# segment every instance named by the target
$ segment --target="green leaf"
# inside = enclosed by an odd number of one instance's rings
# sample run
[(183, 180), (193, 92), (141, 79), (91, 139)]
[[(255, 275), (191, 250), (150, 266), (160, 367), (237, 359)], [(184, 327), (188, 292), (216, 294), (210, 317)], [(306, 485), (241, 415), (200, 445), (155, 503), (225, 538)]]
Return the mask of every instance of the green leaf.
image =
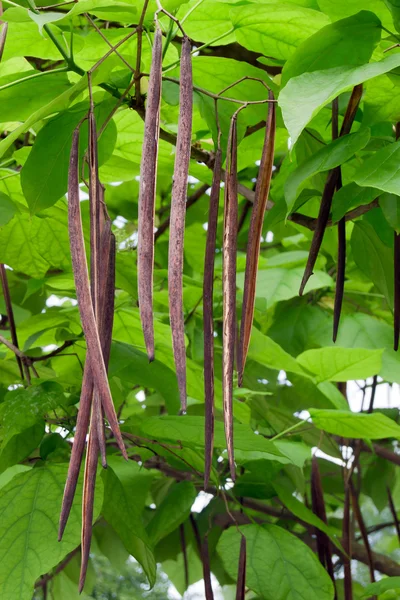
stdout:
[[(78, 105), (72, 109), (60, 114), (46, 124), (38, 134), (31, 152), (21, 172), (21, 184), (32, 215), (51, 206), (65, 194), (67, 190), (69, 161), (73, 131), (87, 111), (87, 106)], [(98, 149), (100, 165), (111, 156), (116, 141), (117, 133), (115, 125), (112, 120), (100, 139)], [(100, 104), (95, 111), (98, 130), (115, 103), (111, 101)], [(87, 126), (82, 126), (81, 131), (81, 137), (83, 144), (81, 155), (87, 147)]]
[[(0, 512), (2, 516), (0, 524), (0, 536), (2, 543), (0, 550), (0, 594), (3, 600), (31, 600), (35, 581), (54, 567), (70, 552), (78, 546), (80, 541), (82, 486), (80, 481), (62, 542), (57, 541), (59, 514), (67, 471), (67, 464), (52, 464), (47, 466), (37, 467), (14, 476), (0, 491)], [(96, 502), (94, 520), (98, 517), (102, 494), (102, 486), (98, 483), (96, 493)]]
[(384, 121), (397, 122), (400, 118), (400, 109), (399, 105), (400, 93), (399, 78), (396, 70), (392, 73), (375, 78), (369, 81), (365, 87), (365, 93), (363, 98), (364, 104), (363, 124), (370, 126)]
[(341, 543), (334, 531), (323, 521), (318, 517), (308, 508), (281, 484), (274, 482), (273, 484), (280, 500), (286, 507), (286, 508), (303, 521), (312, 525), (317, 528), (328, 536), (336, 547), (343, 553), (343, 549)]
[(302, 367), (315, 375), (318, 381), (335, 381), (339, 382), (366, 378), (379, 373), (382, 363), (381, 358), (383, 350), (371, 350), (360, 348), (347, 348), (331, 347), (310, 350), (306, 351), (297, 357), (297, 361)]
[[(304, 269), (302, 268), (291, 269), (279, 268), (259, 270), (257, 277), (256, 297), (266, 299), (268, 308), (278, 302), (298, 296), (298, 292)], [(316, 270), (310, 279), (305, 289), (305, 294), (313, 290), (332, 286), (333, 282), (331, 278), (326, 272)], [(237, 285), (241, 290), (244, 286), (244, 273), (238, 273), (237, 278)]]
[(189, 517), (192, 506), (198, 493), (192, 482), (187, 481), (177, 483), (173, 484), (160, 506), (158, 506), (153, 517), (147, 527), (147, 532), (153, 544), (156, 545), (160, 540), (168, 535), (173, 531)]
[(142, 515), (146, 499), (154, 473), (150, 471), (142, 470), (137, 464), (132, 461), (127, 462), (117, 457), (109, 457), (108, 462), (108, 468), (103, 474), (105, 488), (104, 501), (102, 512), (105, 518), (120, 537), (127, 551), (135, 557), (141, 565), (147, 576), (152, 587), (155, 583), (156, 571), (156, 565), (151, 545), (143, 523)]
[[(0, 91), (0, 99), (5, 112), (10, 120), (22, 121), (28, 118), (36, 111), (40, 109), (43, 105), (52, 101), (61, 94), (71, 88), (71, 83), (66, 73), (55, 73), (40, 77), (20, 83)], [(34, 74), (35, 70), (27, 74), (29, 75)]]
[(355, 15), (337, 21), (324, 27), (303, 42), (285, 64), (282, 73), (282, 86), (286, 85), (288, 80), (303, 73), (338, 67), (344, 65), (361, 65), (369, 61), (375, 47), (379, 42), (381, 35), (381, 24), (378, 18), (373, 12), (363, 10)]
[(4, 139), (0, 143), (0, 159), (17, 139), (20, 135), (28, 130), (39, 121), (55, 113), (67, 109), (71, 101), (75, 98), (87, 87), (87, 76), (82, 76), (79, 81), (70, 87), (63, 93), (31, 114), (27, 120), (15, 129)]
[(236, 39), (241, 45), (250, 50), (261, 53), (265, 56), (272, 56), (276, 59), (287, 59), (301, 42), (329, 23), (326, 16), (321, 12), (286, 3), (277, 2), (269, 4), (265, 10), (257, 9), (251, 5), (234, 8), (231, 12), (231, 17), (235, 30)]
[(103, 20), (120, 22), (125, 23), (131, 23), (136, 21), (137, 11), (136, 7), (132, 5), (132, 2), (125, 2), (114, 0), (80, 0), (67, 14), (66, 18), (70, 18), (76, 15), (82, 14), (87, 12), (96, 16)]
[(400, 5), (398, 1), (399, 0), (384, 0), (385, 3), (387, 7), (388, 7), (392, 14), (394, 24), (397, 31), (400, 31)]
[(378, 62), (366, 64), (359, 66), (344, 66), (303, 74), (290, 80), (280, 93), (279, 100), (283, 118), (290, 135), (292, 144), (294, 144), (305, 127), (319, 112), (324, 106), (345, 91), (356, 85), (392, 70), (400, 66), (400, 54), (393, 54)]
[[(365, 0), (318, 0), (318, 7), (333, 21), (353, 15), (366, 8), (366, 4)], [(377, 15), (381, 21), (386, 27), (391, 27), (393, 23), (388, 10), (385, 6), (382, 0), (368, 0), (368, 9)]]
[(28, 9), (28, 15), (38, 26), (40, 34), (44, 35), (43, 34), (43, 28), (46, 24), (55, 22), (64, 18), (64, 14), (55, 12), (47, 11), (44, 13), (39, 14), (35, 13)]
[(314, 425), (319, 428), (329, 433), (347, 438), (369, 439), (400, 438), (400, 426), (391, 419), (381, 413), (368, 414), (362, 413), (353, 413), (346, 411), (315, 409), (310, 408), (309, 411)]
[(400, 231), (400, 198), (398, 195), (385, 193), (381, 196), (379, 200), (379, 204), (386, 219), (390, 226), (398, 232)]
[(359, 206), (367, 204), (379, 196), (380, 191), (376, 188), (368, 187), (365, 188), (357, 186), (353, 181), (338, 190), (333, 197), (332, 208), (332, 221), (335, 223), (339, 221), (347, 212)]
[(369, 584), (366, 586), (361, 597), (363, 598), (372, 596), (376, 596), (380, 595), (389, 590), (395, 590), (400, 591), (400, 576), (394, 576), (392, 577), (386, 577), (381, 579), (380, 581)]
[(0, 191), (0, 227), (7, 224), (13, 217), (16, 211), (16, 207), (12, 201), (7, 195)]
[(390, 307), (393, 307), (394, 282), (393, 251), (381, 241), (375, 230), (371, 224), (365, 221), (359, 221), (354, 224), (351, 240), (351, 246), (355, 263), (367, 278), (371, 280), (385, 297)]
[(303, 370), (292, 356), (286, 352), (275, 342), (270, 338), (262, 334), (260, 331), (253, 327), (248, 355), (248, 358), (268, 367), (273, 369), (280, 370), (282, 369), (289, 372), (304, 374)]
[[(223, 2), (217, 3), (213, 0), (204, 0), (201, 4), (197, 5), (197, 2), (191, 2), (191, 9), (196, 3), (196, 7), (184, 21), (184, 29), (188, 36), (193, 39), (200, 39), (204, 43), (208, 43), (232, 30), (232, 24), (229, 17), (231, 4)], [(235, 41), (235, 36), (232, 31), (230, 34), (217, 41), (217, 45), (223, 45), (231, 43)], [(178, 20), (183, 18), (188, 12), (188, 5), (183, 4), (180, 9), (177, 15)]]
[(332, 582), (312, 551), (294, 535), (275, 525), (247, 525), (241, 527), (239, 533), (235, 528), (231, 528), (223, 533), (218, 543), (217, 551), (229, 575), (236, 581), (241, 533), (246, 536), (247, 546), (246, 586), (266, 600), (295, 600), (299, 598), (310, 600), (333, 600), (334, 592)]
[(378, 150), (368, 159), (364, 163), (356, 172), (354, 180), (360, 186), (377, 188), (383, 191), (395, 194), (399, 191), (400, 179), (400, 168), (399, 164), (400, 156), (400, 142), (395, 142)]
[[(186, 416), (179, 417), (169, 416), (146, 418), (141, 424), (141, 431), (145, 436), (160, 440), (168, 440), (178, 441), (186, 445), (194, 447), (204, 447), (204, 417)], [(255, 434), (250, 427), (239, 423), (235, 423), (234, 439), (235, 449), (243, 451), (255, 451), (265, 453), (264, 458), (286, 462), (286, 460), (274, 444), (262, 436)], [(225, 448), (226, 444), (225, 438), (224, 427), (221, 421), (215, 420), (214, 444), (216, 448)]]
[(316, 173), (326, 171), (342, 164), (351, 158), (357, 152), (366, 146), (370, 138), (370, 130), (367, 128), (363, 128), (357, 132), (341, 137), (327, 145), (323, 147), (302, 163), (289, 175), (285, 185), (285, 195), (288, 208), (288, 212), (291, 212), (298, 194), (298, 189), (304, 181)]
[(32, 467), (27, 465), (21, 465), (17, 464), (10, 467), (0, 475), (0, 489), (6, 485), (15, 476), (21, 473), (31, 470)]

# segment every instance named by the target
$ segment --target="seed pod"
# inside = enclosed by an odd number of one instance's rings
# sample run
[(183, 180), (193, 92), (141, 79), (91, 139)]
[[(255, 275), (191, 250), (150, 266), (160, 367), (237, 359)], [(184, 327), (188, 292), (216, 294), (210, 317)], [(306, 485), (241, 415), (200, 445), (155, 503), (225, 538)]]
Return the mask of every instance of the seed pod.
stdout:
[(246, 571), (246, 539), (244, 535), (242, 535), (241, 539), (239, 560), (238, 571), (237, 585), (236, 592), (236, 600), (245, 600), (245, 593)]
[(346, 225), (345, 218), (342, 218), (338, 224), (338, 258), (336, 280), (336, 284), (334, 308), (333, 335), (333, 341), (336, 342), (340, 319), (343, 300), (345, 277), (346, 255)]
[(82, 592), (85, 582), (89, 557), (92, 532), (93, 513), (95, 488), (98, 454), (99, 450), (97, 441), (96, 430), (91, 427), (90, 432), (86, 457), (84, 483), (83, 489), (82, 512), (81, 554), (81, 567), (79, 583), (79, 593)]
[(186, 355), (184, 331), (183, 292), (183, 262), (184, 234), (187, 190), (191, 145), (192, 117), (192, 95), (193, 87), (192, 78), (191, 49), (189, 39), (185, 36), (182, 43), (180, 92), (180, 106), (178, 128), (171, 207), (168, 267), (168, 280), (170, 319), (172, 333), (173, 349), (182, 411), (186, 411)]
[(215, 158), (212, 188), (211, 187), (205, 258), (203, 289), (203, 318), (204, 340), (204, 379), (205, 401), (205, 460), (204, 489), (208, 486), (211, 469), (214, 441), (214, 337), (213, 306), (214, 262), (215, 256), (219, 198), (220, 192), (222, 155), (221, 148), (218, 146)]
[(351, 530), (350, 507), (350, 486), (345, 483), (345, 497), (342, 530), (342, 542), (343, 548), (346, 554), (343, 556), (344, 578), (344, 596), (345, 600), (353, 600), (352, 587), (351, 558)]
[(2, 27), (0, 33), (0, 61), (1, 61), (4, 50), (7, 35), (8, 27), (8, 22), (4, 22), (6, 23), (2, 23)]
[[(6, 270), (4, 264), (0, 263), (0, 278), (6, 310), (11, 336), (12, 342), (16, 348), (19, 348), (15, 321), (8, 281)], [(24, 375), (22, 363), (20, 356), (15, 355), (19, 370), (22, 381), (24, 379)]]
[(374, 565), (373, 557), (368, 537), (368, 532), (364, 521), (359, 503), (359, 499), (353, 484), (350, 479), (349, 483), (351, 496), (353, 512), (356, 518), (367, 554), (369, 571), (370, 573), (370, 579), (371, 583), (375, 582)]
[[(89, 187), (90, 227), (90, 278), (92, 302), (100, 338), (102, 338), (101, 318), (103, 299), (101, 285), (104, 289), (104, 279), (107, 273), (106, 265), (102, 264), (100, 247), (101, 225), (101, 214), (103, 210), (100, 204), (100, 194), (103, 198), (103, 189), (99, 181), (98, 166), (97, 131), (92, 94), (91, 77), (88, 73), (88, 79), (90, 99), (88, 138)], [(100, 452), (103, 467), (107, 467), (103, 411), (100, 398), (98, 393), (95, 389), (92, 404), (91, 426), (95, 431), (98, 448)]]
[[(320, 208), (305, 270), (300, 287), (299, 295), (302, 295), (305, 287), (313, 271), (323, 239), (325, 231), (329, 218), (333, 196), (338, 180), (340, 173), (340, 167), (336, 167), (329, 172), (324, 189), (321, 201)], [(340, 136), (346, 135), (350, 132), (362, 95), (362, 85), (357, 85), (354, 88), (348, 104), (346, 112), (340, 132)]]
[[(258, 179), (256, 186), (254, 204), (252, 210), (248, 239), (244, 288), (240, 337), (238, 348), (238, 386), (242, 385), (243, 374), (250, 341), (254, 312), (258, 263), (260, 248), (260, 243), (265, 212), (269, 191), (273, 165), (276, 115), (275, 115), (275, 102), (270, 102), (268, 106), (268, 114), (266, 126), (264, 143)], [(269, 100), (273, 100), (273, 93), (269, 91)]]
[(154, 242), (154, 219), (156, 188), (158, 145), (159, 140), (162, 73), (162, 30), (157, 26), (154, 38), (146, 111), (144, 136), (140, 174), (137, 257), (138, 281), (138, 291), (139, 307), (146, 348), (149, 360), (154, 360), (153, 294)]
[(69, 232), (72, 264), (79, 308), (84, 333), (86, 339), (91, 370), (96, 384), (96, 388), (99, 393), (105, 413), (122, 454), (127, 458), (126, 452), (120, 431), (111, 395), (98, 332), (97, 325), (93, 308), (89, 283), (80, 209), (79, 194), (79, 159), (78, 155), (79, 129), (76, 129), (73, 136), (73, 142), (70, 161), (68, 196), (68, 210)]
[(235, 479), (234, 449), (233, 442), (233, 378), (236, 330), (236, 262), (237, 240), (238, 203), (237, 186), (237, 119), (238, 111), (232, 117), (228, 141), (224, 195), (224, 225), (223, 248), (223, 358), (222, 362), (223, 374), (223, 404), (225, 432), (230, 470), (232, 479)]
[(399, 520), (397, 516), (397, 513), (393, 499), (389, 486), (387, 486), (388, 503), (392, 515), (396, 530), (399, 542), (400, 544), (400, 524)]
[(189, 586), (189, 567), (187, 551), (187, 546), (186, 541), (184, 524), (179, 525), (179, 530), (181, 549), (183, 554), (184, 570), (184, 574), (185, 588), (186, 590)]
[[(327, 523), (325, 504), (321, 478), (317, 458), (314, 454), (312, 458), (311, 485), (311, 489), (312, 509), (315, 515), (325, 523)], [(318, 556), (321, 563), (326, 569), (332, 580), (335, 586), (333, 566), (331, 543), (327, 535), (318, 528), (315, 528), (316, 541)]]
[(211, 578), (210, 561), (208, 543), (208, 534), (205, 535), (202, 542), (196, 520), (191, 513), (189, 518), (193, 529), (194, 534), (197, 544), (199, 553), (202, 563), (203, 571), (203, 575), (205, 594), (205, 600), (214, 600), (214, 597), (212, 587)]
[(203, 577), (205, 589), (205, 596), (206, 600), (214, 600), (214, 596), (212, 587), (211, 576), (210, 560), (208, 542), (208, 537), (209, 536), (205, 535), (202, 542), (201, 547), (201, 556), (203, 567)]

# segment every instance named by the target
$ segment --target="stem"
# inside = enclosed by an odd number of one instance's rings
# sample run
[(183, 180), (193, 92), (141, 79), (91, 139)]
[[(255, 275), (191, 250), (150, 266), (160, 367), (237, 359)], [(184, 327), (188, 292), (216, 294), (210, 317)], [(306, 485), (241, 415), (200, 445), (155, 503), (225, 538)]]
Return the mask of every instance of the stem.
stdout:
[(38, 73), (33, 74), (26, 77), (15, 80), (1, 86), (0, 87), (0, 92), (7, 89), (24, 82), (38, 78), (47, 75), (57, 73), (67, 72), (70, 69), (67, 67), (63, 67), (48, 71), (42, 71)]
[(306, 419), (298, 422), (287, 429), (281, 432), (275, 436), (269, 439), (273, 442), (275, 441), (283, 436), (288, 433), (296, 429), (308, 421)]
[[(277, 99), (268, 99), (252, 101), (247, 101), (228, 97), (222, 96), (218, 94), (213, 93), (203, 88), (194, 85), (193, 90), (217, 100), (227, 101), (248, 106), (249, 105), (254, 105), (263, 104), (271, 102), (277, 102)], [(178, 85), (180, 83), (179, 79), (168, 77), (163, 77), (163, 80), (172, 82)], [(149, 75), (145, 74), (147, 76)]]
[[(227, 36), (231, 34), (234, 30), (233, 26), (226, 32), (222, 34), (210, 41), (192, 50), (191, 55), (195, 55), (199, 52)], [(181, 60), (177, 60), (166, 67), (163, 72), (165, 73), (171, 70), (178, 65), (179, 65), (180, 61)]]
[(146, 11), (148, 6), (149, 0), (145, 0), (139, 22), (137, 28), (137, 54), (136, 58), (135, 81), (135, 92), (136, 106), (140, 106), (142, 104), (142, 100), (140, 91), (141, 69), (142, 42), (143, 36), (143, 24), (145, 16)]

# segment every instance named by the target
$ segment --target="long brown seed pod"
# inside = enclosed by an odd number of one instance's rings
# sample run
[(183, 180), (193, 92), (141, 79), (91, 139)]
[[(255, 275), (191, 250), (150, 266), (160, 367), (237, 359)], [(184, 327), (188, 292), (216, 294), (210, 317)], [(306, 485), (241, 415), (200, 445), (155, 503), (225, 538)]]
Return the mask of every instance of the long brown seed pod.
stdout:
[(396, 232), (394, 232), (394, 350), (397, 351), (399, 346), (400, 328), (400, 235)]
[(389, 507), (393, 518), (398, 538), (400, 544), (400, 523), (397, 514), (392, 495), (389, 486), (387, 486), (387, 491)]
[[(336, 342), (342, 307), (344, 290), (346, 254), (346, 223), (344, 218), (339, 221), (337, 228), (338, 232), (338, 259), (336, 279), (333, 325), (333, 341)], [(332, 103), (332, 140), (338, 139), (339, 134), (339, 99), (337, 96)], [(337, 192), (342, 186), (341, 168), (340, 170), (336, 187)]]
[(218, 135), (218, 147), (216, 152), (213, 175), (213, 179), (210, 197), (209, 212), (205, 255), (203, 287), (203, 319), (204, 341), (204, 380), (205, 402), (205, 458), (204, 489), (208, 486), (211, 470), (214, 440), (214, 343), (213, 300), (214, 268), (219, 201), (221, 178), (222, 151), (219, 145), (220, 137)]
[(205, 594), (206, 600), (214, 600), (214, 597), (211, 580), (211, 574), (210, 561), (208, 541), (208, 537), (209, 536), (205, 535), (201, 547), (201, 554), (203, 566), (203, 575), (205, 590)]
[[(311, 491), (312, 509), (315, 515), (319, 517), (324, 523), (327, 523), (327, 519), (322, 482), (319, 469), (317, 457), (314, 455), (312, 458), (311, 483)], [(332, 580), (335, 586), (333, 566), (331, 544), (327, 535), (319, 529), (315, 528), (316, 539), (318, 556), (321, 563), (326, 569)]]
[(238, 367), (238, 385), (242, 386), (243, 375), (251, 334), (254, 312), (258, 264), (260, 249), (260, 243), (265, 211), (268, 198), (273, 166), (276, 116), (273, 92), (269, 91), (268, 115), (266, 125), (264, 143), (258, 178), (256, 186), (254, 204), (252, 209), (247, 248), (245, 277), (240, 334), (237, 359)]
[(190, 521), (195, 537), (203, 568), (203, 575), (205, 594), (205, 600), (214, 600), (214, 598), (211, 581), (210, 559), (209, 557), (208, 540), (207, 533), (204, 537), (202, 542), (196, 520), (191, 512), (190, 517)]
[[(90, 221), (90, 278), (92, 302), (100, 338), (102, 338), (101, 323), (101, 312), (102, 296), (100, 288), (102, 279), (107, 275), (106, 265), (101, 264), (100, 247), (101, 226), (100, 224), (102, 208), (100, 205), (100, 194), (102, 190), (99, 179), (98, 168), (97, 132), (92, 92), (91, 75), (89, 71), (88, 76), (88, 82), (90, 101), (90, 106), (88, 118), (89, 123), (88, 134), (89, 191)], [(97, 437), (97, 444), (100, 451), (103, 466), (107, 467), (106, 456), (106, 448), (104, 428), (103, 412), (100, 398), (97, 390), (94, 390), (94, 396), (92, 405), (91, 428)]]
[(141, 162), (139, 198), (137, 262), (138, 276), (138, 291), (139, 307), (145, 343), (149, 361), (154, 360), (153, 292), (154, 244), (154, 219), (156, 188), (158, 145), (159, 140), (162, 73), (162, 30), (157, 26), (154, 39), (146, 109), (144, 137)]
[[(16, 348), (19, 348), (16, 327), (9, 288), (7, 275), (6, 270), (4, 264), (0, 263), (0, 277), (3, 293), (7, 316), (9, 326), (11, 335), (12, 342)], [(20, 373), (21, 379), (24, 380), (24, 373), (21, 358), (15, 354)]]
[(70, 512), (77, 485), (82, 459), (86, 441), (86, 436), (89, 424), (93, 393), (93, 381), (89, 364), (89, 361), (86, 361), (84, 373), (75, 433), (64, 492), (59, 525), (58, 540), (61, 541), (67, 522)]
[(91, 428), (89, 434), (89, 439), (86, 457), (84, 481), (83, 491), (82, 508), (81, 554), (81, 566), (79, 584), (79, 593), (82, 592), (85, 582), (89, 557), (92, 532), (93, 514), (95, 487), (97, 467), (98, 455), (99, 450), (97, 440), (97, 433)]
[(0, 61), (2, 60), (2, 56), (4, 51), (5, 45), (8, 29), (8, 22), (2, 23), (0, 20), (0, 24), (2, 24), (2, 28), (0, 34)]
[(184, 326), (183, 299), (183, 255), (187, 186), (191, 147), (192, 115), (192, 95), (193, 89), (191, 55), (191, 46), (188, 38), (184, 37), (182, 44), (180, 86), (180, 106), (178, 128), (171, 207), (168, 267), (168, 283), (170, 318), (174, 356), (182, 411), (186, 410), (187, 399), (186, 394), (186, 356)]
[(184, 524), (179, 525), (179, 530), (180, 542), (183, 555), (184, 569), (185, 585), (185, 589), (187, 590), (189, 586), (189, 567), (187, 551), (187, 547), (185, 533)]
[(237, 122), (238, 110), (232, 117), (229, 134), (226, 164), (226, 170), (224, 194), (224, 224), (223, 247), (223, 358), (222, 362), (223, 374), (223, 404), (225, 432), (231, 477), (235, 479), (234, 447), (233, 442), (233, 378), (236, 332), (236, 262), (237, 240), (238, 201), (237, 184)]
[(344, 596), (345, 600), (353, 600), (352, 585), (351, 560), (351, 531), (350, 508), (350, 486), (345, 483), (345, 495), (344, 510), (342, 526), (342, 542), (343, 548), (346, 554), (343, 556), (344, 576)]
[(236, 600), (245, 600), (245, 593), (246, 571), (246, 537), (242, 534), (241, 539), (238, 570), (238, 574), (236, 592)]
[(350, 489), (353, 512), (356, 518), (367, 554), (369, 571), (370, 573), (370, 579), (371, 583), (375, 582), (374, 565), (373, 557), (368, 537), (368, 533), (362, 514), (359, 503), (359, 499), (353, 484), (351, 479), (349, 483)]
[(79, 127), (74, 131), (70, 162), (68, 196), (69, 235), (70, 239), (71, 256), (79, 308), (83, 328), (86, 340), (91, 368), (98, 392), (99, 392), (105, 413), (122, 454), (127, 459), (126, 453), (112, 399), (105, 366), (92, 303), (88, 275), (80, 209), (79, 194), (79, 159), (78, 155), (79, 133)]
[(336, 342), (340, 320), (343, 301), (345, 277), (346, 255), (346, 222), (344, 217), (338, 223), (338, 258), (336, 279), (336, 283), (334, 307), (333, 330), (333, 342)]
[[(86, 440), (86, 435), (89, 424), (94, 385), (88, 360), (85, 365), (79, 410), (78, 414), (67, 479), (65, 487), (60, 519), (58, 539), (61, 540), (65, 529), (75, 493)], [(102, 319), (102, 349), (105, 365), (108, 365), (110, 351), (114, 309), (115, 281), (115, 238), (111, 231), (111, 223), (109, 218), (103, 229), (101, 246), (102, 254), (102, 265), (106, 265), (103, 257), (107, 250), (109, 254), (106, 284), (101, 286), (101, 296), (104, 300)]]
[[(305, 287), (313, 271), (323, 239), (325, 231), (329, 218), (333, 196), (340, 172), (340, 167), (336, 167), (329, 172), (322, 196), (320, 208), (314, 233), (305, 270), (300, 287), (299, 294), (302, 295)], [(361, 84), (354, 87), (352, 94), (349, 101), (339, 136), (347, 135), (350, 131), (362, 96), (362, 86)]]

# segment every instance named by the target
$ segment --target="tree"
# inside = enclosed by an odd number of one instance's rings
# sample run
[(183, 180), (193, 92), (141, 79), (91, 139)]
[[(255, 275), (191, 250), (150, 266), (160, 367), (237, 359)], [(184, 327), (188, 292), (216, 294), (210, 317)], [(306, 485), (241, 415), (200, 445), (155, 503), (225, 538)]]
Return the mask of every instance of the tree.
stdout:
[(3, 600), (70, 599), (83, 587), (83, 597), (166, 597), (169, 589), (157, 563), (182, 595), (191, 583), (204, 579), (204, 598), (213, 598), (211, 572), (230, 597), (284, 600), (298, 597), (319, 600), (397, 597), (400, 586), (398, 507), (400, 503), (398, 400), (392, 390), (395, 408), (381, 400), (400, 379), (400, 226), (398, 205), (400, 192), (399, 9), (395, 2), (306, 0), (270, 1), (83, 0), (60, 3), (4, 0), (0, 38), (0, 96), (2, 108), (0, 154), (1, 361), (0, 366), (0, 593)]

